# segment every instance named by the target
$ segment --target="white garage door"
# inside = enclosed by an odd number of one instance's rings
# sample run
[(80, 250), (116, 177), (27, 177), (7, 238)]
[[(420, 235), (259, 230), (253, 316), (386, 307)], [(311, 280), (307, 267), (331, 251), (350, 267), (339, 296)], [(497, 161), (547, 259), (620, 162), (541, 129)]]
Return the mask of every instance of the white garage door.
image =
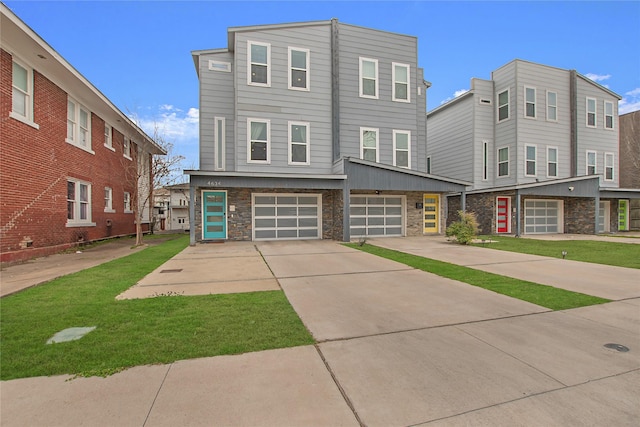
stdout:
[(322, 208), (321, 195), (311, 194), (253, 194), (253, 240), (300, 239), (320, 239), (322, 234), (320, 217)]
[(558, 233), (563, 233), (563, 227), (562, 223), (563, 213), (563, 208), (562, 201), (556, 200), (525, 200), (525, 233), (531, 234)]
[(403, 232), (403, 228), (404, 196), (378, 196), (352, 195), (350, 199), (350, 233), (352, 239), (364, 236), (402, 236)]

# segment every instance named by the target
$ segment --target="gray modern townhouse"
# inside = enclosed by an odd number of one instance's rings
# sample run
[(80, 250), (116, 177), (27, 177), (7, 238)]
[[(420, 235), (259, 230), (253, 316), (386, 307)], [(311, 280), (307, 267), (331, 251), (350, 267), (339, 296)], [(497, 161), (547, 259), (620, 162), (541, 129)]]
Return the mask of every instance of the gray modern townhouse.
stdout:
[(190, 177), (190, 241), (306, 239), (332, 239), (345, 241), (373, 236), (411, 236), (443, 233), (448, 213), (444, 195), (464, 193), (472, 179), (430, 175), (426, 139), (426, 97), (429, 86), (417, 61), (417, 38), (345, 24), (334, 19), (327, 21), (229, 28), (227, 47), (192, 52), (199, 81), (200, 125), (200, 162), (198, 170), (185, 171)]
[(618, 103), (620, 96), (577, 72), (519, 60), (515, 60), (492, 72), (490, 80), (472, 78), (470, 91), (427, 113), (427, 156), (433, 173), (473, 184), (467, 193), (447, 198), (449, 213), (455, 213), (461, 204), (477, 215), (483, 232), (512, 234), (569, 233), (589, 234), (629, 230), (629, 200), (640, 198), (640, 190), (620, 188)]

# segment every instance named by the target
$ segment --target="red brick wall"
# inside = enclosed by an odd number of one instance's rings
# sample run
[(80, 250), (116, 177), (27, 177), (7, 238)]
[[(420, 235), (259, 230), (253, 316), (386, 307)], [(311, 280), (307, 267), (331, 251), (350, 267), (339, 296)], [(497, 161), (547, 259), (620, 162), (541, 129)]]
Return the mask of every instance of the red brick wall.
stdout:
[[(104, 120), (93, 113), (91, 117), (91, 146), (93, 154), (66, 142), (67, 93), (34, 69), (34, 122), (39, 125), (39, 130), (9, 116), (11, 109), (12, 56), (0, 49), (1, 59), (0, 88), (1, 100), (0, 115), (0, 261), (5, 262), (17, 261), (54, 252), (76, 243), (81, 236), (85, 240), (96, 240), (111, 236), (135, 233), (134, 214), (124, 212), (124, 190), (133, 193), (135, 186), (132, 180), (125, 178), (125, 170), (136, 163), (123, 157), (123, 135), (113, 128), (113, 145), (115, 152), (104, 146)], [(66, 204), (67, 176), (91, 183), (91, 219), (95, 226), (67, 227), (67, 208)], [(112, 187), (114, 213), (104, 212), (104, 187)], [(107, 220), (111, 220), (111, 226), (107, 227)]]

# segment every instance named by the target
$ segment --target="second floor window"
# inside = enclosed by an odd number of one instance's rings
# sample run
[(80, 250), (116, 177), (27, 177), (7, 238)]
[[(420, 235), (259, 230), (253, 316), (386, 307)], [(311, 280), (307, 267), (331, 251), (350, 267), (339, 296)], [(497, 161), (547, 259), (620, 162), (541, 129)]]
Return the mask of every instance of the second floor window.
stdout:
[(509, 119), (509, 91), (508, 89), (498, 94), (498, 122)]
[(379, 162), (378, 137), (378, 129), (370, 128), (361, 128), (360, 134), (361, 156), (362, 159), (374, 162)]
[(596, 174), (597, 166), (596, 155), (598, 154), (594, 151), (587, 151), (586, 154), (586, 174), (589, 175), (594, 175)]
[(557, 93), (549, 91), (547, 94), (547, 121), (557, 121)]
[(529, 87), (525, 87), (525, 117), (530, 118), (536, 118), (536, 89)]
[(586, 127), (596, 127), (597, 120), (596, 115), (596, 99), (592, 98), (586, 98)]
[(393, 69), (393, 88), (392, 99), (395, 101), (406, 102), (410, 102), (409, 81), (410, 83), (410, 65), (402, 64), (392, 63)]
[(554, 147), (547, 147), (547, 177), (558, 177), (558, 149)]
[(112, 133), (112, 128), (109, 124), (105, 124), (104, 145), (108, 148), (113, 150)]
[(526, 155), (525, 164), (525, 176), (536, 176), (536, 167), (537, 147), (534, 145), (525, 145), (525, 157)]
[(131, 160), (131, 142), (129, 138), (128, 137), (124, 137), (123, 146), (123, 156), (128, 159)]
[(87, 109), (72, 99), (68, 99), (67, 116), (67, 142), (88, 150), (91, 150), (91, 119), (90, 121), (91, 115)]
[(614, 154), (612, 153), (605, 153), (604, 159), (605, 161), (605, 175), (604, 177), (605, 181), (613, 181), (614, 179)]
[(309, 90), (309, 65), (310, 59), (309, 50), (289, 47), (289, 89), (305, 90)]
[(248, 84), (262, 86), (270, 86), (270, 44), (254, 42), (248, 42), (249, 68), (249, 75)]
[(248, 119), (248, 134), (249, 145), (248, 149), (249, 151), (248, 162), (259, 163), (269, 163), (270, 157), (269, 137), (270, 133), (270, 122), (266, 120)]
[(604, 115), (605, 119), (604, 124), (605, 129), (614, 129), (614, 118), (613, 103), (611, 102), (605, 101), (604, 104)]
[(289, 122), (289, 164), (310, 165), (309, 153), (310, 149), (309, 140), (309, 123)]
[(360, 58), (360, 86), (359, 91), (361, 97), (378, 99), (378, 62), (376, 59)]
[(31, 70), (13, 61), (12, 74), (12, 112), (15, 118), (30, 122), (33, 122), (33, 75)]
[(509, 147), (504, 147), (499, 149), (498, 150), (498, 177), (505, 177), (509, 175)]
[(411, 139), (409, 131), (393, 130), (394, 159), (393, 157), (394, 166), (405, 168), (410, 168), (410, 141)]

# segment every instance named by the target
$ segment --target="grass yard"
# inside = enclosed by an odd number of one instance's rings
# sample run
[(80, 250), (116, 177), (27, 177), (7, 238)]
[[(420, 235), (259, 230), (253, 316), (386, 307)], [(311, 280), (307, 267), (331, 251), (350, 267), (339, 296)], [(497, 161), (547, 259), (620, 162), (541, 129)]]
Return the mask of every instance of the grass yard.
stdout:
[[(118, 301), (114, 298), (188, 245), (189, 236), (180, 236), (175, 239), (151, 246), (135, 254), (94, 267), (6, 297), (1, 300), (0, 324), (1, 338), (0, 379), (5, 380), (27, 377), (68, 374), (105, 376), (133, 366), (172, 362), (177, 360), (240, 353), (310, 344), (315, 342), (281, 291), (201, 296), (169, 296), (138, 300)], [(56, 333), (66, 328), (97, 326), (95, 330), (80, 340), (49, 345), (44, 343)]]
[(575, 240), (553, 241), (492, 235), (479, 237), (496, 241), (496, 243), (474, 244), (474, 246), (482, 246), (493, 249), (559, 258), (562, 258), (562, 250), (567, 251), (566, 259), (615, 266), (640, 269), (640, 244), (617, 243), (600, 241), (584, 240)]
[(372, 254), (398, 262), (402, 263), (417, 269), (462, 282), (545, 307), (554, 310), (562, 310), (604, 303), (610, 300), (553, 287), (503, 276), (474, 269), (405, 253), (368, 244), (361, 245), (355, 244), (347, 244), (347, 246)]

